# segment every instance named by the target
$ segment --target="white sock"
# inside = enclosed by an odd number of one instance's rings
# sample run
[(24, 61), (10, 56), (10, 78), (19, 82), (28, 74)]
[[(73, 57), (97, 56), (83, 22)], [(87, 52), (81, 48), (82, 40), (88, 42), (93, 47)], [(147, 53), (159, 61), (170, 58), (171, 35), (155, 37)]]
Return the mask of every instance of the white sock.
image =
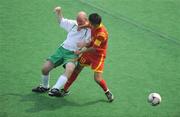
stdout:
[(61, 75), (58, 79), (56, 83), (53, 87), (54, 88), (59, 89), (64, 86), (64, 85), (67, 81), (68, 80), (66, 76), (65, 75)]
[(42, 86), (46, 88), (49, 88), (49, 75), (42, 75), (42, 79), (41, 83), (42, 81)]

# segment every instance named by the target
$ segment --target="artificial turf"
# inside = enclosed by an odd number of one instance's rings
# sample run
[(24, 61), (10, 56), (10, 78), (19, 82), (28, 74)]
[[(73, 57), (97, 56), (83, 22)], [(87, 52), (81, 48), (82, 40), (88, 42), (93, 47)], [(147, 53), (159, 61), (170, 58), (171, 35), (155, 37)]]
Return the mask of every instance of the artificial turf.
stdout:
[[(133, 117), (180, 117), (180, 103), (179, 99), (180, 95), (180, 32), (179, 34), (180, 27), (179, 12), (180, 2), (176, 0), (101, 0), (23, 0), (1, 0), (0, 3), (0, 68), (0, 117), (45, 117), (49, 116), (56, 117)], [(115, 96), (115, 101), (109, 104), (101, 88), (93, 81), (93, 73), (90, 68), (86, 68), (81, 74), (70, 90), (72, 94), (63, 98), (58, 98), (50, 97), (46, 94), (36, 94), (31, 92), (31, 89), (39, 84), (40, 80), (42, 65), (46, 58), (54, 52), (58, 46), (62, 43), (66, 36), (66, 32), (58, 26), (53, 9), (56, 6), (62, 6), (64, 17), (72, 19), (75, 19), (77, 12), (83, 10), (89, 14), (95, 12), (99, 13), (102, 16), (104, 25), (106, 26), (109, 33), (109, 43), (107, 56), (104, 73), (104, 78), (107, 82), (109, 88)], [(157, 92), (161, 94), (162, 98), (162, 103), (156, 107), (153, 107), (147, 103), (147, 95), (152, 92)], [(59, 75), (63, 72), (63, 68), (59, 67), (51, 72), (51, 86), (55, 83)]]

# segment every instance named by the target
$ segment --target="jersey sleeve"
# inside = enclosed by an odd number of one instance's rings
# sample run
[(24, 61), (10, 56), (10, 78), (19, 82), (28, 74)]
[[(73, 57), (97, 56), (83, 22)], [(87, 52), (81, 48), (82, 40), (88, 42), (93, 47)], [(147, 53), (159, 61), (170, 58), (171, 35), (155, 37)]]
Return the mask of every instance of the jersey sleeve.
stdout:
[(76, 23), (76, 21), (63, 18), (62, 18), (60, 23), (60, 27), (61, 27), (67, 31), (68, 33)]
[(93, 47), (95, 47), (95, 48), (100, 46), (101, 44), (102, 43), (107, 39), (106, 34), (103, 32), (99, 32), (101, 33), (98, 33), (96, 37), (94, 42)]

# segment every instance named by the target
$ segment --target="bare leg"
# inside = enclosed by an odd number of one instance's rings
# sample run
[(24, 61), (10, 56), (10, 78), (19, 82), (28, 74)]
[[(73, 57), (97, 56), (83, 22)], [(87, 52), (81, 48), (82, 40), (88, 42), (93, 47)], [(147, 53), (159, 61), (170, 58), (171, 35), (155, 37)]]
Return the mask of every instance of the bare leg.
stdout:
[(54, 64), (50, 61), (46, 61), (43, 66), (41, 72), (42, 70), (42, 78), (41, 85), (37, 87), (32, 89), (33, 92), (42, 93), (47, 92), (49, 89), (49, 72), (54, 68)]
[(48, 88), (49, 88), (49, 72), (54, 68), (54, 64), (50, 61), (46, 61), (43, 66), (42, 71), (42, 82), (41, 83), (43, 87)]
[(73, 72), (75, 68), (75, 64), (71, 62), (70, 62), (66, 64), (65, 71), (58, 79), (56, 83), (53, 87), (55, 89), (59, 89), (63, 87)]
[(105, 93), (108, 89), (106, 83), (102, 76), (102, 73), (100, 72), (94, 72), (94, 80), (97, 81), (95, 82), (99, 84), (104, 91)]
[(114, 96), (113, 95), (109, 90), (106, 84), (106, 82), (102, 77), (102, 73), (100, 72), (94, 72), (94, 79), (104, 91), (106, 96), (107, 96), (108, 101), (111, 102), (114, 100)]
[(43, 66), (41, 71), (42, 71), (43, 76), (44, 75), (48, 75), (50, 71), (54, 68), (54, 64), (50, 61), (46, 61)]
[(74, 70), (70, 77), (64, 86), (64, 90), (67, 91), (68, 89), (77, 78), (77, 77), (84, 67), (79, 65), (79, 63)]

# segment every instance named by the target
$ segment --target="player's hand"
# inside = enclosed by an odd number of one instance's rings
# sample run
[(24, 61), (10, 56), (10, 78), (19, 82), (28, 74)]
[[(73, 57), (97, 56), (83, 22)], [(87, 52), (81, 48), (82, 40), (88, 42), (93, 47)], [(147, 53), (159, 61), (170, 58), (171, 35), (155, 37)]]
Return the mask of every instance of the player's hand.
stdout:
[(83, 25), (78, 25), (77, 31), (80, 31), (83, 27)]
[(78, 55), (82, 53), (81, 52), (80, 50), (77, 50), (73, 52)]
[(83, 25), (78, 25), (78, 27), (77, 31), (79, 31), (84, 28), (89, 28), (89, 22), (88, 21)]
[(59, 6), (54, 8), (54, 12), (58, 15), (60, 15), (61, 11), (61, 7)]
[(82, 28), (78, 26), (77, 31), (80, 31)]

